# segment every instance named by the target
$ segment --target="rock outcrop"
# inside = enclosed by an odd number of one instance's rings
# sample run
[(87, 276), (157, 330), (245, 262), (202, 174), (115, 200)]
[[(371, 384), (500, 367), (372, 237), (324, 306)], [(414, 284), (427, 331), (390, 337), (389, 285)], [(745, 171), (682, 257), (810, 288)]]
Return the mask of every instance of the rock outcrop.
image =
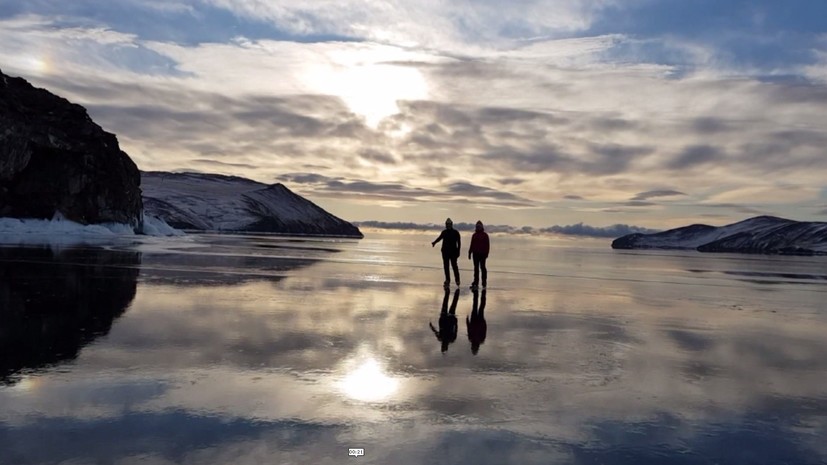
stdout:
[(329, 213), (310, 201), (294, 193), (282, 184), (268, 185), (244, 178), (214, 174), (187, 173), (143, 172), (142, 181), (146, 214), (161, 218), (172, 227), (189, 230), (236, 232), (261, 232), (296, 235), (364, 237), (356, 226)]
[(91, 119), (85, 109), (45, 90), (34, 87), (22, 78), (10, 77), (0, 72), (0, 217), (50, 219), (57, 213), (70, 220), (83, 224), (105, 223), (110, 222), (130, 224), (137, 229), (141, 228), (143, 206), (140, 187), (140, 172), (128, 155), (120, 149), (115, 135), (106, 132)]
[(630, 234), (614, 240), (611, 247), (615, 249), (673, 249), (696, 250), (703, 252), (755, 253), (770, 254), (789, 254), (802, 255), (827, 254), (827, 222), (802, 222), (769, 216), (760, 216), (736, 223), (719, 227), (697, 224), (652, 234)]

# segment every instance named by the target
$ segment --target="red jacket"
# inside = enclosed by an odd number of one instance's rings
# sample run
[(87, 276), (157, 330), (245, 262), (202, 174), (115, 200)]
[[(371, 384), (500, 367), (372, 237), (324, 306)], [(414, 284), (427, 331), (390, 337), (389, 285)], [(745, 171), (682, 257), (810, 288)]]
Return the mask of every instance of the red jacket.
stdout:
[(490, 246), (488, 234), (481, 229), (478, 229), (472, 236), (469, 251), (469, 255), (473, 253), (474, 254), (483, 257), (487, 257), (489, 253)]

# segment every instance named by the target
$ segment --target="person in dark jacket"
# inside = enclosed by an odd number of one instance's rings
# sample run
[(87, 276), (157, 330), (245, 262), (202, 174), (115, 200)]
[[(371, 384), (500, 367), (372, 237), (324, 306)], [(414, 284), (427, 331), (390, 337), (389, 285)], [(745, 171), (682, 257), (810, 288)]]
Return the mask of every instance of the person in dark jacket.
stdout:
[(446, 229), (442, 231), (439, 237), (432, 242), (432, 248), (437, 243), (442, 241), (441, 251), (442, 255), (445, 278), (444, 286), (449, 286), (451, 282), (449, 271), (449, 262), (453, 269), (456, 285), (460, 286), (460, 278), (457, 260), (459, 256), (461, 247), (461, 240), (459, 232), (453, 228), (452, 220), (448, 218), (445, 223)]
[(468, 337), (471, 344), (471, 348), (472, 354), (476, 355), (481, 344), (485, 342), (487, 331), (487, 324), (485, 320), (484, 313), (486, 302), (486, 290), (481, 290), (481, 301), (478, 302), (479, 292), (477, 289), (473, 289), (473, 305), (471, 315), (466, 317), (466, 322)]
[(441, 350), (444, 354), (451, 343), (455, 342), (457, 337), (458, 329), (457, 319), (455, 314), (459, 295), (459, 289), (455, 289), (452, 303), (450, 309), (448, 308), (449, 290), (446, 287), (445, 291), (440, 315), (438, 324), (440, 329), (438, 331), (430, 321), (429, 326), (439, 342), (441, 343)]
[(473, 289), (478, 288), (480, 269), (482, 273), (482, 286), (484, 289), (487, 285), (487, 272), (486, 261), (488, 257), (490, 248), (489, 235), (484, 231), (484, 227), (482, 221), (477, 221), (476, 225), (475, 232), (472, 236), (471, 242), (468, 253), (468, 258), (473, 259), (474, 269), (474, 279), (471, 288)]

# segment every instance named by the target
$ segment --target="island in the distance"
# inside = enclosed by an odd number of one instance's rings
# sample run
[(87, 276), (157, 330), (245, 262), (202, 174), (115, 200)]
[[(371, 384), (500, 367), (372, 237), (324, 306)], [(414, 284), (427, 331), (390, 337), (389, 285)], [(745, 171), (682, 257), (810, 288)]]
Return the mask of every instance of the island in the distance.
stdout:
[(696, 224), (651, 234), (634, 233), (615, 239), (612, 243), (612, 249), (672, 249), (695, 250), (702, 252), (715, 252), (802, 255), (827, 255), (827, 222), (803, 222), (770, 216), (759, 216), (725, 226), (717, 227), (701, 224)]
[(287, 234), (322, 236), (364, 237), (356, 226), (329, 213), (312, 202), (294, 193), (282, 184), (266, 184), (241, 177), (199, 173), (141, 172), (144, 210), (146, 214), (162, 219), (172, 227), (187, 230), (233, 232), (261, 232)]

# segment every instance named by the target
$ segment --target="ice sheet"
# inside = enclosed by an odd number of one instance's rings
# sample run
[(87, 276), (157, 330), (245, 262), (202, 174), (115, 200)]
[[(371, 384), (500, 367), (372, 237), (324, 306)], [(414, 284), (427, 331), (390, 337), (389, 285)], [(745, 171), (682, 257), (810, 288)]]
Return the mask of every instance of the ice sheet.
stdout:
[[(133, 246), (103, 251), (61, 251), (50, 266), (46, 256), (5, 260), (7, 268), (29, 262), (29, 277), (0, 271), (0, 276), (65, 291), (64, 302), (85, 302), (83, 289), (119, 282), (122, 295), (97, 301), (106, 331), (78, 315), (81, 324), (72, 326), (58, 361), (36, 363), (8, 375), (0, 393), (0, 456), (29, 459), (29, 463), (196, 463), (200, 464), (307, 463), (578, 463), (822, 463), (827, 460), (824, 375), (827, 365), (824, 261), (817, 257), (772, 257), (568, 247), (538, 239), (493, 237), (483, 315), (488, 329), (477, 354), (472, 354), (466, 319), (483, 305), (483, 295), (464, 288), (447, 290), (448, 314), (455, 295), (458, 335), (444, 353), (429, 324), (439, 328), (444, 299), (441, 262), (427, 235), (369, 237), (361, 241), (192, 235), (168, 239), (135, 255)], [(13, 301), (22, 308), (38, 300), (34, 294)], [(464, 283), (470, 283), (470, 261), (461, 260)], [(44, 321), (56, 318), (46, 308), (37, 308)], [(348, 457), (350, 448), (364, 448), (364, 456)], [(24, 289), (17, 280), (6, 288)]]

